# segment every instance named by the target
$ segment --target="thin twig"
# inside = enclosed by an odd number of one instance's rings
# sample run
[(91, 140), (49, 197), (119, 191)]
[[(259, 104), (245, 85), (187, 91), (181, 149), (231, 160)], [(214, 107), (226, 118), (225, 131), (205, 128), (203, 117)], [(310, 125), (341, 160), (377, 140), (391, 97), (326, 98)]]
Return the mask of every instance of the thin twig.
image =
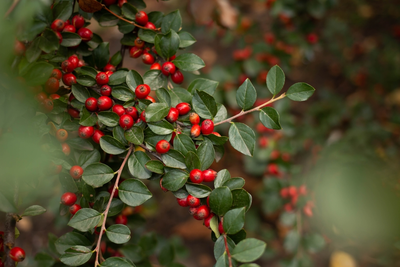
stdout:
[(162, 161), (162, 158), (155, 153), (145, 146), (146, 145), (140, 144), (142, 145), (138, 145), (141, 147), (152, 154), (152, 155), (161, 161)]
[(4, 18), (7, 18), (9, 15), (15, 8), (19, 2), (21, 0), (14, 0), (14, 1), (10, 7), (7, 11), (4, 16)]
[(15, 267), (15, 263), (11, 258), (9, 255), (10, 250), (14, 247), (15, 243), (15, 229), (17, 220), (16, 219), (16, 214), (10, 213), (6, 213), (5, 223), (4, 244), (5, 259), (4, 264), (5, 267)]
[(118, 171), (118, 174), (110, 196), (110, 198), (106, 207), (106, 209), (103, 214), (104, 216), (103, 222), (100, 231), (98, 239), (96, 248), (95, 249), (96, 252), (95, 267), (99, 266), (99, 258), (101, 250), (101, 241), (103, 233), (105, 229), (105, 226), (107, 217), (111, 204), (116, 188), (117, 189), (120, 178), (124, 167), (129, 157), (133, 150), (133, 145), (131, 145), (126, 156), (125, 157)]
[(123, 65), (126, 48), (125, 45), (121, 44), (121, 48), (120, 50), (122, 58), (121, 61), (116, 68), (117, 69), (121, 68)]
[(245, 111), (242, 110), (241, 112), (227, 119), (222, 121), (215, 124), (213, 125), (215, 126), (228, 122), (229, 122), (236, 118), (251, 112), (256, 111), (267, 105), (285, 97), (286, 97), (286, 94), (284, 92), (283, 94), (276, 98), (273, 98), (269, 100), (269, 101), (258, 106), (252, 109)]
[(226, 235), (225, 233), (223, 236), (224, 237), (225, 249), (227, 253), (229, 263), (229, 267), (230, 267), (234, 266), (232, 264), (231, 256), (228, 245)]

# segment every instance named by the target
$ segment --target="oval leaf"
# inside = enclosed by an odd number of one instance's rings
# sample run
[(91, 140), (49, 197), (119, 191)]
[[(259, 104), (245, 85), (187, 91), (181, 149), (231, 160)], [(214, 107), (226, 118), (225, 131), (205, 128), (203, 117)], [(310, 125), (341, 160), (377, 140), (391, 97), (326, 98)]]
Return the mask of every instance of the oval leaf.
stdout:
[(259, 118), (260, 116), (260, 120), (264, 126), (270, 129), (279, 130), (281, 129), (280, 121), (280, 117), (279, 114), (274, 108), (270, 107), (266, 107), (262, 109), (261, 108)]
[(189, 175), (188, 173), (182, 170), (174, 169), (165, 174), (162, 181), (162, 186), (171, 191), (176, 191), (183, 187), (188, 179)]
[(131, 233), (130, 229), (126, 226), (121, 224), (114, 224), (116, 225), (112, 225), (106, 229), (106, 234), (109, 240), (114, 243), (117, 244), (123, 244), (129, 241), (131, 237)]
[(262, 241), (252, 238), (248, 238), (238, 243), (231, 253), (231, 256), (236, 260), (240, 262), (250, 262), (254, 261), (259, 258), (263, 254), (266, 247), (266, 243)]
[(82, 178), (87, 184), (95, 188), (100, 187), (109, 182), (114, 176), (114, 172), (109, 166), (102, 163), (97, 162), (90, 165), (85, 169)]
[(247, 110), (251, 108), (254, 104), (257, 98), (257, 94), (256, 90), (253, 85), (248, 78), (247, 78), (239, 88), (236, 93), (236, 99), (238, 104), (243, 110)]
[(220, 187), (215, 189), (211, 192), (209, 201), (211, 210), (216, 214), (220, 216), (222, 216), (231, 208), (233, 200), (232, 194), (229, 188), (227, 187)]
[(138, 180), (134, 179), (128, 179), (130, 180), (126, 180), (119, 185), (118, 190), (119, 198), (126, 204), (134, 207), (138, 206), (142, 204), (152, 197), (152, 195), (144, 183)]
[(301, 82), (299, 83), (293, 84), (288, 90), (286, 93), (286, 96), (290, 99), (294, 101), (304, 101), (311, 97), (315, 90), (312, 86), (306, 83)]
[(243, 227), (244, 226), (245, 214), (245, 208), (243, 207), (244, 208), (240, 208), (229, 210), (224, 216), (223, 225), (224, 231), (228, 234), (235, 234), (240, 231)]
[(113, 137), (109, 136), (102, 136), (100, 139), (100, 146), (102, 150), (109, 154), (114, 155), (118, 155), (124, 153), (126, 150), (125, 146), (119, 141)]
[(255, 134), (253, 130), (248, 126), (246, 124), (240, 123), (232, 123), (230, 128), (229, 131), (229, 140), (231, 144), (235, 149), (244, 154), (250, 156), (252, 156), (254, 152), (255, 144)]
[(269, 90), (273, 95), (275, 95), (279, 93), (283, 87), (285, 82), (285, 75), (281, 68), (279, 66), (275, 65), (269, 71), (267, 75), (266, 83)]
[(93, 209), (87, 208), (82, 208), (74, 215), (68, 223), (68, 225), (82, 232), (86, 232), (94, 228), (100, 221), (102, 217), (102, 215), (97, 211)]

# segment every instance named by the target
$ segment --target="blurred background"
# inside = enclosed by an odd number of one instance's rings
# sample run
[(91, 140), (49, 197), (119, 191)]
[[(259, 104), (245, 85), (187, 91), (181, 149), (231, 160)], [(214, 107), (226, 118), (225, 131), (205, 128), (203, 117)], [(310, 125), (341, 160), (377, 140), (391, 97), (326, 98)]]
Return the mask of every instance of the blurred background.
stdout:
[[(231, 116), (240, 112), (235, 99), (236, 90), (246, 78), (250, 78), (257, 90), (260, 104), (271, 97), (265, 83), (268, 70), (277, 63), (286, 73), (285, 89), (295, 82), (304, 81), (316, 88), (315, 94), (307, 102), (294, 102), (284, 99), (273, 104), (281, 115), (282, 131), (269, 130), (260, 124), (258, 117), (251, 114), (240, 118), (255, 130), (258, 143), (254, 157), (243, 156), (227, 144), (224, 157), (211, 167), (216, 170), (228, 169), (234, 177), (243, 177), (246, 181), (245, 189), (253, 195), (253, 205), (246, 217), (247, 235), (266, 240), (267, 250), (259, 262), (260, 266), (306, 267), (311, 266), (351, 267), (356, 266), (400, 266), (400, 176), (399, 138), (400, 129), (400, 1), (396, 0), (221, 0), (163, 1), (147, 0), (146, 12), (157, 10), (168, 13), (179, 8), (182, 15), (184, 28), (198, 40), (191, 50), (205, 61), (206, 67), (198, 73), (185, 75), (184, 88), (195, 78), (202, 77), (218, 81), (217, 101), (225, 104)], [(173, 195), (163, 192), (157, 184), (148, 184), (155, 197), (146, 203), (130, 219), (129, 223), (138, 235), (156, 233), (161, 245), (164, 239), (171, 239), (181, 263), (189, 267), (210, 267), (215, 263), (210, 232), (201, 222), (193, 220), (187, 210), (179, 207)], [(3, 185), (14, 179), (36, 174), (24, 172), (21, 164), (31, 170), (43, 166), (34, 143), (35, 135), (29, 131), (29, 121), (24, 121), (24, 112), (29, 112), (29, 101), (21, 100), (12, 93), (3, 91), (1, 98), (0, 181)], [(65, 226), (68, 218), (57, 216), (61, 190), (58, 180), (41, 184), (26, 202), (34, 201), (50, 210), (45, 214), (31, 219), (27, 218), (17, 224), (21, 234), (16, 244), (22, 244), (31, 258), (46, 245), (49, 231), (58, 236), (66, 231)], [(12, 25), (0, 25), (4, 48), (2, 53), (2, 82), (10, 84), (17, 83), (6, 73), (12, 61), (6, 51), (12, 51)], [(111, 55), (120, 50), (122, 35), (116, 27), (101, 27), (93, 20), (91, 29), (110, 43)], [(138, 59), (131, 59), (127, 53), (124, 60), (124, 67), (136, 70), (142, 74), (149, 69)], [(2, 15), (12, 1), (4, 1), (1, 5)], [(28, 11), (15, 21), (22, 21), (30, 15)], [(221, 133), (228, 134), (222, 124), (217, 130)], [(0, 231), (4, 220), (4, 214), (0, 212)], [(11, 134), (6, 130), (10, 123), (15, 131)], [(297, 192), (298, 198), (292, 196), (288, 187)], [(28, 260), (20, 266), (31, 266)]]

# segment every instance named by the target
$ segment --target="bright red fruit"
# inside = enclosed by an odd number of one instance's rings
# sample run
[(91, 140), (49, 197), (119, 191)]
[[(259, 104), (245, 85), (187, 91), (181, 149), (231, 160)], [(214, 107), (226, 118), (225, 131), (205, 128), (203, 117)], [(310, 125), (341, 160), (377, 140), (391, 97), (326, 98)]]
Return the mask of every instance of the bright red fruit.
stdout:
[(85, 102), (85, 108), (86, 106), (87, 110), (92, 111), (92, 112), (97, 111), (98, 106), (97, 103), (97, 99), (93, 97), (89, 97)]
[(95, 130), (93, 135), (92, 138), (92, 139), (95, 143), (99, 144), (100, 140), (101, 137), (105, 135), (103, 132), (99, 130)]
[(219, 137), (221, 137), (221, 135), (217, 132), (213, 132), (210, 134), (213, 134)]
[(142, 49), (135, 46), (131, 48), (130, 51), (130, 57), (135, 58), (137, 58), (141, 56), (143, 52), (143, 50)]
[(138, 85), (135, 90), (135, 94), (138, 99), (143, 99), (147, 97), (150, 93), (151, 89), (150, 88), (147, 84), (140, 84), (142, 85)]
[(207, 119), (203, 121), (201, 125), (201, 131), (203, 135), (207, 135), (212, 133), (214, 129), (214, 124), (212, 120), (208, 119)]
[(190, 173), (190, 178), (191, 182), (195, 183), (199, 183), (203, 182), (204, 179), (202, 171), (199, 169), (193, 169)]
[(196, 124), (194, 125), (193, 125), (191, 129), (190, 134), (192, 138), (198, 138), (196, 137), (200, 136), (201, 132), (201, 128), (200, 125)]
[(54, 99), (59, 99), (60, 97), (60, 95), (56, 94), (51, 94), (49, 97), (49, 99), (56, 100)]
[(100, 91), (101, 95), (105, 96), (109, 96), (111, 95), (112, 89), (111, 87), (107, 85), (103, 85), (100, 89)]
[(306, 37), (307, 40), (310, 44), (314, 44), (318, 42), (318, 35), (317, 35), (314, 33), (309, 33)]
[(78, 130), (78, 133), (79, 137), (84, 138), (82, 139), (87, 139), (93, 136), (94, 132), (94, 127), (92, 126), (80, 126)]
[(80, 114), (81, 113), (77, 110), (73, 108), (68, 108), (67, 111), (71, 117), (75, 118), (79, 118)]
[(72, 20), (72, 24), (74, 25), (76, 29), (82, 28), (83, 27), (85, 23), (85, 19), (80, 15), (75, 15)]
[(210, 228), (210, 225), (211, 219), (215, 216), (212, 212), (208, 217), (204, 219), (204, 225), (208, 228)]
[(53, 77), (59, 80), (62, 78), (62, 72), (58, 69), (53, 69), (52, 74), (51, 72), (51, 77)]
[(126, 108), (125, 112), (128, 116), (129, 114), (135, 121), (138, 117), (138, 110), (134, 107), (129, 107), (127, 108)]
[(297, 194), (297, 188), (295, 186), (292, 186), (288, 187), (288, 195), (292, 197), (295, 197)]
[(61, 64), (61, 67), (64, 72), (68, 73), (72, 72), (75, 68), (75, 65), (71, 61), (67, 59), (68, 60), (64, 60)]
[(93, 34), (91, 30), (87, 28), (83, 27), (78, 30), (78, 34), (82, 39), (85, 42), (87, 42), (91, 40), (93, 36)]
[(143, 120), (141, 121), (146, 122), (145, 115), (145, 110), (143, 110), (140, 115), (140, 120)]
[(110, 97), (106, 96), (100, 96), (97, 102), (99, 110), (102, 111), (108, 110), (112, 107), (113, 103)]
[(165, 140), (160, 140), (156, 145), (156, 151), (161, 154), (167, 153), (169, 151), (170, 147), (170, 143)]
[(191, 195), (188, 195), (187, 200), (188, 203), (190, 207), (198, 207), (200, 204), (200, 199), (195, 197)]
[(213, 182), (217, 176), (217, 172), (211, 169), (206, 169), (208, 170), (204, 170), (203, 173), (204, 182)]
[(179, 103), (176, 107), (178, 110), (180, 115), (184, 115), (188, 113), (191, 109), (189, 104), (184, 102), (183, 103)]
[(152, 64), (153, 65), (149, 68), (152, 70), (161, 70), (161, 65), (159, 63), (156, 63)]
[(198, 208), (196, 207), (190, 207), (189, 210), (190, 215), (193, 215), (197, 212)]
[(130, 129), (133, 126), (134, 122), (133, 118), (129, 115), (125, 114), (120, 117), (119, 122), (120, 126), (125, 130), (126, 130)]
[(172, 81), (177, 84), (181, 84), (183, 82), (184, 78), (183, 74), (178, 70), (176, 70), (175, 73), (174, 72), (171, 76)]
[(141, 37), (137, 37), (134, 42), (135, 46), (139, 48), (143, 48), (145, 44), (145, 43), (144, 41), (139, 38)]
[(71, 192), (67, 192), (63, 194), (61, 198), (61, 202), (63, 205), (70, 206), (74, 204), (77, 200), (77, 196), (73, 193)]
[(278, 175), (280, 174), (279, 169), (277, 164), (271, 163), (267, 166), (268, 172), (268, 173), (274, 175)]
[(182, 198), (184, 199), (177, 198), (177, 201), (180, 206), (185, 207), (189, 206), (187, 199), (188, 198)]
[(64, 21), (60, 19), (57, 19), (53, 21), (51, 25), (51, 29), (57, 32), (61, 32), (64, 28), (65, 27), (65, 23)]
[(148, 96), (145, 97), (145, 99), (151, 101), (152, 103), (156, 103), (156, 100), (152, 97), (148, 95)]
[(99, 85), (104, 85), (108, 83), (109, 82), (109, 78), (107, 74), (104, 72), (99, 72), (96, 76), (96, 83)]
[(63, 32), (68, 32), (75, 33), (76, 31), (76, 30), (75, 26), (71, 25), (66, 25), (63, 30)]
[(109, 63), (102, 69), (106, 72), (106, 71), (110, 71), (114, 72), (116, 69), (117, 68), (113, 65)]
[(45, 85), (45, 91), (50, 94), (57, 92), (59, 88), (59, 80), (53, 77), (50, 77), (47, 81)]
[(163, 63), (163, 64), (161, 68), (162, 73), (167, 76), (169, 76), (171, 74), (175, 73), (176, 69), (175, 65), (171, 62), (167, 62)]
[(121, 214), (117, 216), (115, 220), (116, 225), (117, 224), (121, 224), (126, 225), (128, 222), (127, 216)]
[(178, 109), (177, 109), (173, 107), (171, 107), (167, 116), (166, 117), (167, 120), (172, 123), (176, 121), (177, 121), (178, 117), (179, 117), (179, 113)]
[(210, 211), (208, 207), (205, 205), (201, 205), (203, 206), (198, 207), (197, 212), (192, 216), (197, 220), (202, 220), (206, 218), (210, 215)]
[(144, 27), (152, 30), (156, 30), (156, 26), (151, 22), (147, 22), (144, 26)]
[(61, 33), (59, 32), (55, 32), (57, 36), (57, 37), (59, 40), (59, 44), (61, 44), (63, 39)]
[(123, 106), (119, 104), (117, 104), (112, 107), (112, 111), (117, 114), (121, 117), (125, 112), (125, 110)]
[(75, 215), (81, 208), (81, 206), (79, 204), (76, 204), (72, 205), (69, 209), (70, 213), (73, 215)]
[(146, 64), (150, 65), (154, 63), (155, 61), (155, 59), (153, 55), (147, 52), (144, 52), (142, 56), (142, 60), (144, 64)]
[(72, 178), (76, 179), (80, 179), (83, 173), (83, 168), (81, 166), (75, 165), (76, 166), (72, 166), (70, 170), (70, 174)]
[(136, 13), (135, 18), (136, 22), (141, 25), (146, 25), (146, 24), (148, 21), (148, 17), (147, 13), (143, 11), (138, 11), (140, 12)]
[(22, 262), (25, 258), (25, 252), (22, 248), (18, 247), (15, 247), (10, 250), (9, 255), (12, 260), (16, 262)]
[(288, 192), (288, 188), (282, 188), (280, 191), (280, 196), (283, 198), (287, 198), (289, 196)]
[(71, 73), (66, 73), (68, 74), (64, 74), (62, 79), (64, 84), (67, 86), (72, 86), (72, 84), (76, 84), (76, 77), (75, 75)]
[(85, 61), (83, 59), (79, 59), (78, 66), (78, 67), (82, 67), (85, 66)]
[(221, 234), (225, 233), (224, 232), (222, 221), (220, 223), (219, 221), (218, 229), (220, 233)]
[(77, 55), (73, 55), (69, 57), (68, 60), (72, 65), (74, 69), (78, 67), (79, 63), (79, 59)]

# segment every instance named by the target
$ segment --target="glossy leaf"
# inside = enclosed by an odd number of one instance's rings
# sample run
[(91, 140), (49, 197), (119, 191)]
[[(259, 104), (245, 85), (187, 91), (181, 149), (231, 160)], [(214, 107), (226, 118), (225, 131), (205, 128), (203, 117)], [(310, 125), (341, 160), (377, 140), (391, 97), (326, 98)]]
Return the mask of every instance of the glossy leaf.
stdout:
[(171, 29), (175, 31), (175, 32), (179, 32), (182, 26), (182, 20), (181, 15), (179, 10), (176, 10), (164, 16), (164, 17), (162, 20), (161, 27), (161, 31), (162, 33), (166, 33)]
[(119, 191), (119, 198), (126, 204), (130, 206), (138, 206), (142, 204), (152, 197), (152, 195), (144, 183), (139, 180), (133, 179), (128, 179), (130, 180), (126, 180), (120, 184), (118, 189)]
[(44, 62), (35, 62), (31, 64), (30, 64), (25, 74), (23, 75), (28, 84), (33, 86), (38, 85), (45, 84), (49, 77), (50, 77), (51, 73), (54, 68), (51, 64)]
[(260, 116), (260, 120), (264, 126), (270, 129), (279, 130), (281, 129), (280, 121), (280, 117), (279, 114), (274, 108), (270, 107), (266, 107), (262, 109), (261, 108), (259, 118)]
[(133, 126), (132, 128), (126, 131), (125, 132), (125, 138), (130, 142), (136, 145), (139, 145), (143, 143), (144, 139), (144, 134), (143, 129), (137, 126)]
[(200, 69), (204, 67), (205, 65), (204, 61), (199, 57), (194, 54), (188, 53), (186, 54), (182, 54), (178, 56), (172, 61), (180, 70), (187, 71), (195, 71)]
[[(117, 99), (123, 101), (130, 101), (134, 99), (135, 98), (135, 94), (128, 88), (124, 86), (117, 86), (112, 89), (112, 96)], [(125, 80), (125, 77), (124, 78)]]
[(70, 226), (82, 232), (86, 232), (94, 228), (100, 221), (102, 217), (102, 215), (97, 211), (93, 209), (87, 208), (82, 208), (72, 217), (68, 224)]
[(235, 234), (237, 233), (243, 228), (245, 220), (245, 209), (243, 206), (242, 208), (238, 208), (229, 210), (224, 216), (223, 225), (224, 231), (228, 234)]
[(223, 186), (223, 184), (227, 181), (231, 179), (231, 176), (228, 170), (226, 169), (224, 169), (219, 171), (215, 180), (214, 181), (214, 187), (217, 188)]
[(209, 196), (212, 190), (211, 189), (211, 188), (205, 185), (201, 184), (187, 183), (185, 186), (189, 194), (198, 198), (204, 198)]
[(88, 111), (88, 110), (84, 108), (82, 111), (81, 116), (79, 122), (80, 125), (85, 126), (94, 126), (97, 122), (98, 119), (96, 113), (92, 113)]
[(232, 206), (233, 208), (246, 207), (246, 209), (247, 211), (250, 207), (252, 203), (252, 197), (246, 190), (242, 189), (236, 189), (231, 191), (232, 192), (233, 200)]
[(227, 187), (220, 187), (215, 189), (211, 192), (209, 201), (211, 210), (216, 214), (220, 216), (222, 216), (231, 208), (233, 199), (232, 194), (229, 188)]
[[(108, 84), (112, 86), (121, 84), (125, 82), (127, 78), (128, 71), (124, 70), (119, 70), (115, 72), (109, 77), (109, 82)], [(114, 87), (113, 90), (112, 92), (114, 92)]]
[(174, 139), (173, 143), (174, 149), (175, 149), (185, 155), (190, 151), (196, 153), (196, 148), (194, 143), (192, 139), (188, 135), (184, 134), (177, 134)]
[(279, 93), (283, 87), (285, 82), (285, 75), (281, 68), (279, 66), (275, 65), (269, 71), (267, 75), (266, 83), (269, 90), (273, 95), (275, 95)]
[(148, 43), (150, 43), (154, 44), (155, 37), (157, 33), (155, 31), (148, 29), (139, 29), (138, 33), (138, 37), (142, 40)]
[(36, 216), (42, 214), (46, 212), (46, 209), (41, 206), (37, 205), (33, 205), (25, 209), (25, 210), (21, 216), (21, 217), (32, 216)]
[(77, 100), (82, 103), (85, 103), (86, 99), (90, 97), (90, 94), (87, 88), (83, 86), (77, 84), (73, 84), (71, 88), (72, 93)]
[(214, 161), (215, 155), (215, 151), (213, 145), (211, 141), (207, 139), (205, 139), (199, 146), (197, 150), (197, 154), (200, 160), (201, 164), (201, 170), (204, 170), (209, 168)]
[(136, 151), (130, 156), (128, 162), (128, 166), (129, 170), (133, 177), (141, 179), (147, 179), (151, 177), (151, 171), (148, 170), (145, 166), (147, 162), (151, 160), (149, 156), (144, 152), (140, 151)]
[(68, 47), (73, 47), (79, 45), (82, 41), (81, 37), (78, 34), (70, 32), (62, 32), (62, 39), (61, 46)]
[(143, 80), (143, 79), (140, 74), (136, 71), (135, 70), (131, 70), (127, 73), (126, 78), (126, 82), (129, 88), (134, 92), (137, 86), (144, 83)]
[(217, 106), (215, 101), (213, 97), (205, 92), (203, 91), (198, 91), (196, 90), (193, 94), (192, 104), (195, 111), (201, 118), (209, 119), (213, 119), (214, 117), (217, 113)]
[(166, 153), (161, 155), (161, 158), (165, 165), (172, 168), (178, 168), (182, 169), (186, 168), (185, 162), (185, 158), (182, 153), (176, 150), (172, 149), (171, 149)]
[(101, 267), (135, 267), (135, 265), (133, 263), (126, 259), (118, 257), (110, 257), (105, 260), (105, 261), (101, 263)]
[(306, 83), (300, 82), (299, 83), (293, 84), (293, 85), (289, 87), (288, 91), (286, 92), (286, 96), (290, 99), (294, 101), (305, 101), (310, 97), (312, 96), (315, 90), (312, 86)]
[(100, 146), (102, 150), (109, 154), (114, 155), (118, 155), (123, 153), (127, 150), (123, 144), (119, 141), (113, 137), (105, 135), (100, 138)]
[(104, 42), (100, 44), (99, 45), (96, 49), (93, 50), (93, 54), (95, 65), (96, 63), (97, 68), (102, 69), (103, 69), (108, 62), (110, 57), (109, 47), (109, 43), (108, 42)]
[(181, 31), (178, 33), (180, 40), (179, 48), (185, 48), (192, 45), (196, 42), (196, 39), (189, 33), (185, 31)]
[(179, 48), (179, 43), (180, 43), (178, 34), (173, 30), (170, 31), (164, 35), (158, 33), (155, 37), (155, 47), (158, 54), (164, 58), (167, 59), (171, 57), (176, 54), (176, 53)]
[(248, 238), (238, 243), (234, 249), (232, 250), (231, 254), (234, 259), (240, 262), (250, 262), (254, 261), (260, 257), (264, 252), (266, 247), (266, 243), (262, 241), (258, 240), (254, 238)]
[(83, 235), (79, 233), (75, 232), (68, 232), (56, 240), (55, 245), (57, 252), (61, 254), (64, 254), (65, 250), (77, 245), (88, 247), (90, 247), (92, 243)]
[(229, 140), (231, 144), (235, 149), (244, 154), (250, 156), (252, 156), (254, 152), (255, 144), (255, 134), (253, 130), (248, 126), (246, 124), (240, 123), (232, 123), (230, 128), (229, 129)]
[(147, 124), (153, 133), (160, 135), (166, 135), (172, 133), (174, 130), (174, 126), (170, 123), (164, 119), (165, 120), (163, 120), (156, 122), (150, 122)]
[(194, 169), (200, 169), (201, 167), (201, 163), (199, 158), (195, 152), (189, 151), (186, 155), (185, 162), (187, 169), (190, 171)]
[(145, 165), (145, 166), (149, 171), (160, 174), (164, 174), (164, 167), (163, 163), (157, 160), (149, 160)]
[(188, 179), (189, 175), (187, 172), (181, 170), (175, 169), (171, 170), (164, 175), (162, 182), (162, 186), (171, 191), (176, 191), (183, 187)]
[(121, 224), (116, 224), (112, 225), (106, 229), (106, 234), (109, 240), (114, 243), (117, 244), (123, 244), (129, 241), (131, 237), (131, 233), (130, 229), (126, 226)]
[(195, 90), (202, 91), (203, 91), (209, 94), (209, 95), (213, 95), (215, 92), (218, 86), (219, 82), (203, 78), (197, 78), (191, 82), (187, 90), (190, 92), (194, 92)]
[(150, 86), (151, 90), (156, 90), (163, 87), (166, 81), (167, 80), (165, 75), (162, 74), (160, 70), (150, 70), (146, 72), (143, 77), (143, 83), (144, 83)]
[(161, 120), (168, 115), (169, 109), (170, 109), (169, 106), (163, 103), (152, 103), (146, 108), (145, 115), (146, 122), (156, 122)]
[(236, 97), (237, 103), (243, 110), (247, 110), (251, 108), (254, 104), (257, 98), (257, 93), (253, 85), (248, 78), (247, 78), (239, 88), (236, 93)]
[(82, 179), (89, 185), (96, 188), (100, 187), (109, 182), (114, 176), (114, 172), (108, 165), (98, 162), (94, 163), (93, 163), (86, 168), (82, 176)]
[(119, 123), (119, 116), (115, 113), (111, 111), (104, 111), (97, 113), (98, 121), (109, 127), (114, 127), (118, 125)]
[(245, 181), (244, 179), (239, 177), (234, 177), (236, 178), (232, 178), (224, 182), (222, 186), (226, 186), (230, 188), (230, 190), (240, 189), (245, 185)]
[[(217, 240), (214, 245), (214, 256), (216, 260), (222, 256), (225, 252), (226, 250), (224, 237), (222, 234)], [(235, 247), (236, 246), (232, 239), (227, 236), (226, 238), (229, 251), (232, 251)]]
[(65, 264), (69, 266), (78, 266), (82, 265), (88, 261), (91, 257), (93, 253), (93, 251), (83, 246), (74, 246), (66, 250), (64, 254), (60, 256), (60, 261)]

